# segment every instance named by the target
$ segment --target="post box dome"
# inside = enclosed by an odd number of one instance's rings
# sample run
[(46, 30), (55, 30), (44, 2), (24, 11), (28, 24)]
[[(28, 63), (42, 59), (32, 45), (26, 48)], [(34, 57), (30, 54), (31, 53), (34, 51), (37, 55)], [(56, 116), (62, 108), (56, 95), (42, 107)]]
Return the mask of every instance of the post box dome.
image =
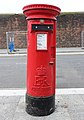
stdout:
[(38, 18), (44, 18), (53, 19), (57, 19), (55, 17), (60, 14), (61, 9), (58, 7), (52, 5), (42, 4), (33, 4), (25, 6), (23, 8), (23, 13), (26, 15), (27, 19)]

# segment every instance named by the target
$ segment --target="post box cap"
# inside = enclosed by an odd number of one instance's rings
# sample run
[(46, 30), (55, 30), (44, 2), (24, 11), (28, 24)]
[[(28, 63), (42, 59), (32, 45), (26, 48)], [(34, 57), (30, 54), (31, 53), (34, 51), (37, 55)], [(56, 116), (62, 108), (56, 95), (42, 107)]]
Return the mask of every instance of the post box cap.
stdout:
[[(32, 4), (30, 5), (24, 6), (23, 9), (23, 13), (27, 16), (25, 17), (32, 18), (43, 18), (41, 17), (45, 18), (49, 18), (47, 17), (51, 18), (52, 16), (52, 20), (54, 16), (55, 17), (60, 14), (61, 9), (58, 7), (53, 5), (43, 4)], [(54, 19), (55, 19), (55, 18), (54, 17)]]

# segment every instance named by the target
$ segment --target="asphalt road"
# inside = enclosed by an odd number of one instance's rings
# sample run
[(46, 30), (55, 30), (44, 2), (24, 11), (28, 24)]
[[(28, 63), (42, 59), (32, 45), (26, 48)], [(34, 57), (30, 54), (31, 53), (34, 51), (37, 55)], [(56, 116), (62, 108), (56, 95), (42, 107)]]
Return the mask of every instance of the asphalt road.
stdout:
[[(60, 88), (74, 88), (78, 87), (79, 88), (84, 87), (84, 55), (60, 55), (62, 56), (57, 56), (57, 64), (56, 68), (57, 74), (56, 72), (57, 76), (57, 81), (56, 79), (57, 87)], [(26, 56), (21, 57), (19, 56), (15, 57), (0, 57), (0, 88), (25, 88), (26, 86)]]
[(57, 87), (62, 88), (83, 88), (84, 86), (84, 55), (60, 55), (62, 56), (57, 56)]
[(24, 88), (26, 83), (26, 57), (22, 57), (18, 56), (20, 57), (0, 57), (0, 88)]

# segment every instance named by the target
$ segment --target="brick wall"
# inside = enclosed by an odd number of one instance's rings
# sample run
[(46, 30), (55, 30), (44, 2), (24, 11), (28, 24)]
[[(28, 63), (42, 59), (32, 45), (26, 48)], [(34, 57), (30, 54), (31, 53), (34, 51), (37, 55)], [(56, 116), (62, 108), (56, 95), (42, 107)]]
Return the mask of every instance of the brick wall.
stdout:
[[(84, 12), (82, 13), (63, 13), (59, 16), (57, 18), (57, 47), (80, 47), (81, 45), (81, 31), (83, 31), (84, 29)], [(7, 47), (6, 38), (6, 32), (11, 31), (26, 31), (27, 29), (27, 25), (25, 17), (23, 14), (0, 14), (0, 49), (3, 48), (7, 48), (6, 45)], [(15, 43), (18, 48), (26, 48), (27, 44), (27, 41), (25, 39), (22, 41), (20, 41), (21, 36), (20, 35), (18, 42), (16, 38), (16, 43)]]
[(66, 14), (61, 14), (61, 15), (57, 17), (58, 22), (57, 23), (57, 47), (81, 47), (81, 31), (83, 31), (84, 29), (84, 13), (66, 13), (68, 14), (64, 13)]
[[(25, 26), (27, 26), (26, 22), (25, 18), (26, 19), (24, 15), (23, 14), (17, 15), (19, 14), (0, 14), (0, 49), (3, 48), (7, 48), (6, 37), (6, 32), (13, 31), (26, 31), (27, 29), (27, 27)], [(20, 40), (18, 40), (18, 42), (17, 40), (15, 44), (17, 44), (18, 48), (25, 48), (27, 43), (26, 44), (26, 39), (24, 44), (24, 41), (22, 45)]]

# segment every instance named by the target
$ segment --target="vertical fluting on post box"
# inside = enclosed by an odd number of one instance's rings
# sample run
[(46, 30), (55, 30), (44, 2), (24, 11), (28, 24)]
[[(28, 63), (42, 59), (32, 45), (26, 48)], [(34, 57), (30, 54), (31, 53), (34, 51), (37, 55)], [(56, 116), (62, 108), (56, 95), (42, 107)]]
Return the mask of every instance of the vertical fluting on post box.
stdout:
[(60, 14), (61, 9), (55, 6), (43, 4), (31, 4), (33, 5), (28, 5), (23, 8), (23, 12), (27, 18), (28, 35), (27, 38), (28, 42), (27, 47), (27, 83), (26, 102), (26, 109), (27, 113), (28, 113), (35, 116), (43, 116), (48, 115), (54, 112), (55, 108), (55, 89), (56, 67), (56, 27), (56, 16)]

